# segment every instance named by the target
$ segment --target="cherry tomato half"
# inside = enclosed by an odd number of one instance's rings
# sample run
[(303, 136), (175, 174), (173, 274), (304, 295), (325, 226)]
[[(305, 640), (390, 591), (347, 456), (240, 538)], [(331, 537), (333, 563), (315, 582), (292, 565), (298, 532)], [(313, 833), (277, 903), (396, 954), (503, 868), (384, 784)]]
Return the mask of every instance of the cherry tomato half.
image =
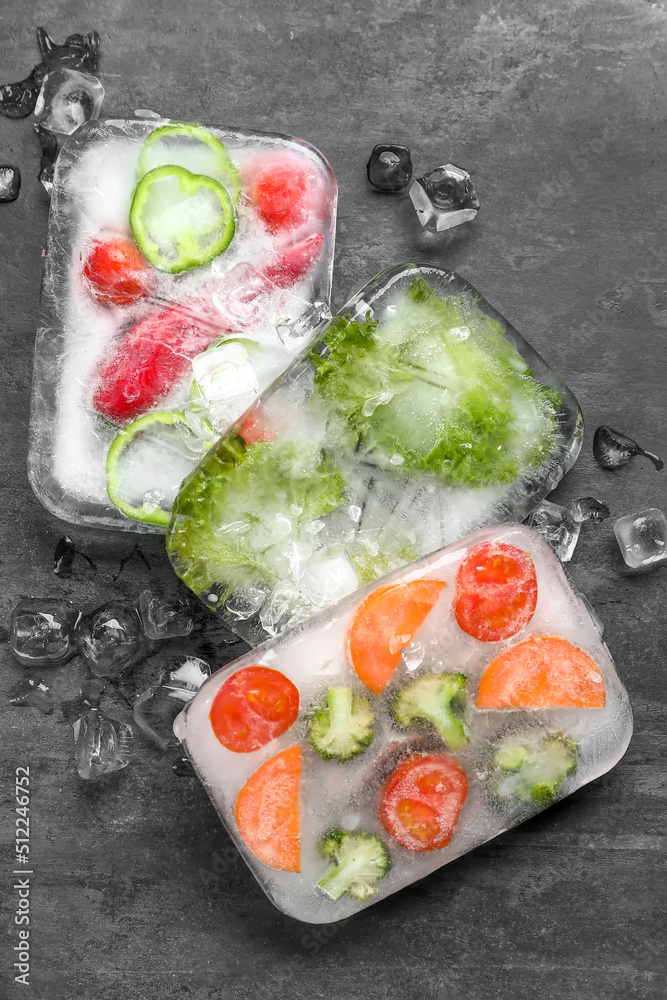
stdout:
[(113, 235), (103, 239), (97, 238), (92, 240), (86, 253), (81, 255), (83, 276), (86, 280), (89, 293), (99, 304), (120, 306), (128, 305), (149, 295), (154, 288), (154, 277), (148, 264), (134, 244), (121, 235)]
[(406, 761), (396, 769), (385, 784), (380, 805), (380, 817), (389, 834), (404, 848), (417, 852), (422, 852), (444, 847), (449, 843), (467, 795), (468, 785), (466, 776), (462, 769), (450, 758), (438, 755), (420, 755)]
[(258, 157), (251, 166), (248, 195), (258, 214), (270, 232), (275, 234), (293, 232), (307, 223), (319, 224), (324, 211), (325, 195), (323, 180), (314, 164), (304, 157), (293, 154), (265, 153)]
[(531, 556), (521, 549), (506, 543), (485, 542), (470, 549), (459, 567), (454, 611), (457, 623), (464, 632), (483, 642), (494, 642), (509, 638), (521, 630), (532, 618), (537, 602), (537, 576)]
[(238, 753), (246, 753), (259, 749), (288, 730), (297, 719), (299, 707), (299, 696), (297, 687), (280, 672), (263, 666), (251, 666), (239, 670), (224, 682), (214, 698), (209, 715), (210, 722), (217, 738), (226, 748)]

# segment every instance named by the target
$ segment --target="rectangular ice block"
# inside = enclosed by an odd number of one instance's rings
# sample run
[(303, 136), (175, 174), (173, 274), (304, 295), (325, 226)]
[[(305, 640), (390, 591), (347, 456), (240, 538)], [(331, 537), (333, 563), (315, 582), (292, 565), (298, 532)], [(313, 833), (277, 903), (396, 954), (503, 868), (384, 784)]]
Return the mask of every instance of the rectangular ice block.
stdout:
[(461, 277), (431, 265), (403, 264), (386, 269), (357, 293), (205, 459), (179, 491), (166, 543), (175, 571), (196, 594), (252, 645), (383, 574), (487, 524), (523, 519), (574, 463), (582, 445), (583, 419), (575, 397), (528, 343)]
[(631, 736), (632, 720), (628, 697), (586, 606), (570, 586), (555, 554), (539, 535), (522, 525), (483, 529), (369, 585), (277, 639), (265, 643), (209, 678), (173, 726), (226, 829), (272, 903), (289, 915), (315, 924), (341, 919), (423, 877), (605, 773), (622, 757)]
[(48, 509), (69, 522), (141, 531), (164, 530), (171, 501), (182, 479), (227, 428), (300, 351), (320, 322), (328, 317), (335, 228), (336, 182), (324, 157), (309, 144), (289, 136), (168, 121), (89, 121), (69, 139), (58, 159), (49, 222), (42, 294), (42, 316), (36, 344), (28, 473), (35, 492)]

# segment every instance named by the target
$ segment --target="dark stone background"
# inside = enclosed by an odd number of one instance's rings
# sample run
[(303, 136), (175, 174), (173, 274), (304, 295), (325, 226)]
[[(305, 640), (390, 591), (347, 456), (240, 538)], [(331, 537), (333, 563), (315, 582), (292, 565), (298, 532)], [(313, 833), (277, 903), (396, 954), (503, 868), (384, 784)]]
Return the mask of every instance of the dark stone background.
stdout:
[[(172, 117), (285, 131), (308, 139), (328, 156), (339, 182), (338, 240), (334, 276), (334, 307), (386, 264), (416, 257), (457, 268), (503, 312), (566, 380), (581, 402), (588, 427), (582, 457), (551, 499), (593, 494), (610, 504), (613, 518), (651, 506), (667, 510), (666, 477), (641, 458), (616, 473), (603, 472), (592, 460), (592, 431), (602, 421), (627, 432), (658, 453), (667, 451), (665, 341), (667, 322), (664, 94), (667, 9), (664, 2), (555, 0), (550, 2), (391, 0), (385, 3), (207, 0), (197, 3), (109, 0), (94, 14), (79, 0), (3, 1), (0, 12), (0, 80), (22, 79), (37, 59), (33, 25), (45, 24), (58, 41), (73, 31), (100, 30), (106, 117), (149, 107)], [(665, 568), (639, 578), (624, 575), (610, 522), (585, 528), (569, 572), (606, 624), (605, 637), (634, 707), (636, 735), (616, 769), (552, 809), (339, 927), (312, 928), (284, 917), (267, 901), (220, 826), (199, 783), (173, 777), (170, 758), (140, 740), (130, 768), (99, 782), (83, 783), (74, 771), (72, 730), (82, 669), (78, 661), (50, 673), (61, 704), (51, 717), (7, 706), (6, 693), (23, 674), (5, 649), (1, 652), (2, 844), (9, 873), (13, 867), (13, 778), (15, 765), (29, 765), (32, 776), (32, 995), (44, 1000), (135, 998), (370, 998), (387, 996), (476, 1000), (480, 998), (658, 998), (667, 995), (665, 955)], [(27, 485), (26, 462), (31, 359), (49, 204), (36, 178), (39, 150), (30, 122), (0, 119), (0, 159), (20, 166), (24, 183), (18, 202), (0, 206), (0, 322), (3, 332), (0, 622), (24, 595), (63, 595), (89, 609), (114, 596), (135, 597), (147, 585), (167, 593), (175, 586), (159, 537), (141, 538), (136, 551), (118, 574), (138, 536), (67, 527), (43, 510)], [(422, 234), (408, 198), (376, 195), (366, 183), (365, 162), (374, 142), (394, 139), (411, 146), (418, 171), (449, 160), (471, 169), (483, 206), (477, 222), (436, 238)], [(8, 873), (3, 880), (2, 996), (20, 995), (11, 973), (15, 898)], [(71, 580), (59, 581), (51, 572), (53, 548), (65, 530), (95, 562), (96, 573), (80, 557)], [(144, 687), (168, 651), (163, 649), (127, 680), (127, 694)], [(220, 645), (214, 663), (224, 663), (231, 650)]]

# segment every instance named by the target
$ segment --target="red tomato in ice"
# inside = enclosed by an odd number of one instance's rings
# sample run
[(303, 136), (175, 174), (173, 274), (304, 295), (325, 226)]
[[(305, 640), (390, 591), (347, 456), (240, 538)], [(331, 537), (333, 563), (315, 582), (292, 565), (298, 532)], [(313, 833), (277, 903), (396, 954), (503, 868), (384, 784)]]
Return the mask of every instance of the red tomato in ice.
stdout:
[(467, 795), (468, 785), (466, 776), (462, 769), (450, 758), (438, 755), (419, 755), (401, 764), (385, 783), (380, 805), (380, 817), (389, 834), (405, 849), (422, 852), (444, 847), (449, 843)]
[(86, 281), (88, 291), (97, 302), (104, 305), (128, 305), (145, 297), (153, 291), (155, 280), (150, 267), (134, 244), (121, 235), (113, 235), (103, 239), (97, 238), (92, 240), (85, 254), (81, 253), (82, 273)]
[(506, 543), (488, 542), (473, 547), (468, 551), (459, 568), (456, 585), (457, 589), (454, 610), (457, 623), (464, 632), (483, 642), (495, 642), (509, 638), (522, 629), (532, 618), (537, 602), (537, 578), (532, 558), (527, 552)]
[(271, 233), (293, 232), (309, 221), (320, 222), (323, 215), (326, 195), (323, 179), (316, 166), (303, 155), (268, 152), (260, 155), (253, 161), (248, 173), (247, 194), (257, 213)]
[(210, 722), (217, 738), (223, 745), (234, 752), (245, 753), (259, 749), (289, 729), (297, 719), (299, 707), (298, 689), (288, 678), (278, 671), (262, 666), (251, 666), (239, 670), (224, 682), (214, 698), (209, 715)]

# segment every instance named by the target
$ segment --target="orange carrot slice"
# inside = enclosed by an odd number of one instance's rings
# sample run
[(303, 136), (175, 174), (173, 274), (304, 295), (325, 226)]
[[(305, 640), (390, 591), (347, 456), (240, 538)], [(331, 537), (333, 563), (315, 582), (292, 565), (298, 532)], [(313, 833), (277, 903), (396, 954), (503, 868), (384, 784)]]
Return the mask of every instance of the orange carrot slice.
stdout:
[(374, 694), (379, 695), (389, 682), (401, 658), (401, 650), (408, 645), (432, 608), (446, 584), (442, 580), (426, 579), (412, 581), (378, 589), (368, 596), (358, 607), (349, 630), (347, 647), (349, 660), (360, 679)]
[(481, 708), (536, 708), (559, 707), (602, 708), (605, 704), (605, 686), (600, 670), (592, 658), (564, 639), (550, 636), (538, 636), (514, 646), (495, 659), (486, 670), (481, 680), (476, 705)]
[(273, 868), (294, 872), (300, 872), (299, 778), (301, 767), (300, 747), (294, 746), (282, 751), (264, 763), (254, 772), (240, 791), (236, 801), (235, 816), (239, 833), (252, 854), (265, 864)]

